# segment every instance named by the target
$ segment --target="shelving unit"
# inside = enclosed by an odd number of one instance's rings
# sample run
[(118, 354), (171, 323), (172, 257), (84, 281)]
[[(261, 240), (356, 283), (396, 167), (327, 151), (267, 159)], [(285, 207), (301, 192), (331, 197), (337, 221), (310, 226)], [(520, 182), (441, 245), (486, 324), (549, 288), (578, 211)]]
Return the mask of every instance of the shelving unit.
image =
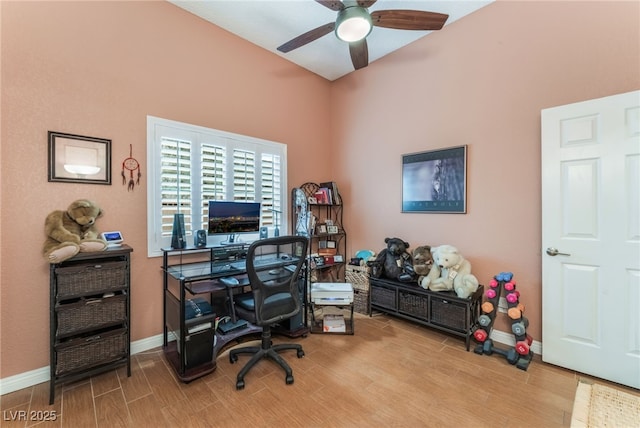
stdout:
[[(308, 254), (308, 281), (304, 291), (304, 300), (305, 304), (304, 319), (305, 326), (311, 324), (311, 333), (322, 332), (322, 320), (316, 320), (314, 316), (314, 306), (309, 300), (309, 288), (312, 283), (319, 282), (345, 282), (345, 273), (347, 244), (347, 235), (343, 223), (343, 210), (342, 199), (334, 182), (317, 184), (308, 181), (292, 191), (292, 230), (295, 234), (309, 237)], [(327, 203), (321, 203), (316, 196), (318, 191), (323, 188), (329, 188), (332, 195)], [(350, 317), (345, 316), (345, 323), (352, 325), (349, 334), (353, 334), (353, 305), (349, 306)]]
[[(319, 184), (307, 182), (294, 191), (293, 200), (295, 209), (292, 219), (292, 229), (298, 234), (303, 234), (309, 238), (309, 282), (345, 282), (345, 263), (347, 243), (347, 235), (343, 225), (343, 203), (322, 204), (309, 202), (320, 188)], [(331, 231), (330, 226), (335, 227), (337, 231)]]
[(50, 393), (49, 404), (53, 404), (55, 399), (55, 384), (76, 381), (123, 365), (127, 366), (127, 376), (131, 376), (130, 359), (130, 253), (134, 250), (126, 245), (110, 248), (105, 251), (81, 253), (63, 262), (50, 265)]

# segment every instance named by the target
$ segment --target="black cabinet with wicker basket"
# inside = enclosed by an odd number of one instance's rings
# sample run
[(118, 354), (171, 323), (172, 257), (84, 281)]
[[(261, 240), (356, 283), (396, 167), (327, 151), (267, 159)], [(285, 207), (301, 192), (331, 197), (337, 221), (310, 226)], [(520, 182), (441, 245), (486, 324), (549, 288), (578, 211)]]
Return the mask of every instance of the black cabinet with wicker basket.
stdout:
[(127, 366), (127, 375), (130, 376), (130, 259), (131, 247), (124, 245), (101, 252), (80, 253), (72, 258), (61, 263), (50, 264), (50, 405), (55, 401), (55, 384), (75, 381), (123, 365)]
[(456, 335), (464, 337), (467, 350), (469, 350), (471, 337), (475, 323), (480, 312), (480, 308), (484, 287), (480, 286), (474, 294), (466, 299), (458, 297), (453, 291), (431, 291), (422, 288), (415, 283), (404, 283), (381, 278), (370, 277), (370, 307), (372, 312), (375, 310), (403, 318)]

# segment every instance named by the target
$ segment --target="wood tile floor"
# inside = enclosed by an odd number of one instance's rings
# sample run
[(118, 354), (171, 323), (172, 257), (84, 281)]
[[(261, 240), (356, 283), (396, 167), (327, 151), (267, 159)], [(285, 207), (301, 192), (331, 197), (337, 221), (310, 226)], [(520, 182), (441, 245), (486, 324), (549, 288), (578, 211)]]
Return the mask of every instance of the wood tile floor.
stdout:
[[(235, 390), (235, 374), (249, 358), (242, 355), (234, 366), (228, 361), (228, 349), (218, 357), (216, 372), (187, 384), (179, 382), (167, 364), (160, 348), (132, 356), (132, 376), (128, 378), (124, 368), (72, 384), (57, 386), (55, 405), (48, 406), (48, 382), (1, 396), (2, 427), (154, 427), (468, 427), (554, 427), (569, 426), (577, 382), (583, 375), (543, 363), (537, 355), (526, 372), (510, 366), (503, 357), (480, 355), (466, 351), (462, 339), (384, 315), (372, 317), (356, 316), (354, 336), (317, 334), (297, 339), (276, 337), (275, 342), (295, 340), (303, 344), (306, 356), (299, 360), (293, 351), (283, 354), (294, 370), (295, 384), (286, 386), (282, 370), (270, 361), (263, 360), (245, 377), (246, 387), (241, 391)], [(55, 414), (57, 420), (48, 422), (15, 420), (21, 414), (41, 419)], [(638, 390), (612, 385), (637, 395)]]

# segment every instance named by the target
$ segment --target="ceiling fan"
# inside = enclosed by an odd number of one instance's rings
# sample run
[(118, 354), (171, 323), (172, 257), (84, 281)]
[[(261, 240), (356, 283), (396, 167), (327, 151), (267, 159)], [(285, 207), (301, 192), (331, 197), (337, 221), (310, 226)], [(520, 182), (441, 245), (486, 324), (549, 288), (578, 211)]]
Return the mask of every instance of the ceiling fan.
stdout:
[(338, 13), (336, 21), (321, 26), (307, 32), (285, 43), (276, 49), (281, 52), (286, 53), (303, 46), (333, 31), (339, 39), (348, 43), (352, 62), (355, 70), (368, 66), (368, 50), (366, 38), (371, 31), (373, 26), (404, 30), (419, 30), (428, 31), (441, 29), (448, 18), (448, 14), (414, 10), (380, 10), (369, 13), (368, 8), (378, 0), (344, 0), (344, 2), (337, 0), (314, 0), (318, 3)]

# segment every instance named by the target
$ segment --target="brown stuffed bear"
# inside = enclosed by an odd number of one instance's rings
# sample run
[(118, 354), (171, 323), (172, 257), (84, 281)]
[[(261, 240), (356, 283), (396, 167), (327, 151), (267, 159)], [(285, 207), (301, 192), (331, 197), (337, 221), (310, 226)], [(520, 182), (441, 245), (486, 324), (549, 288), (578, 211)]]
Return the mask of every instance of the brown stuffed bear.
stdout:
[(95, 224), (96, 219), (102, 216), (103, 212), (99, 206), (93, 202), (85, 199), (80, 199), (71, 203), (66, 211), (59, 210), (51, 212), (45, 219), (45, 231), (47, 238), (43, 247), (43, 254), (48, 263), (60, 263), (74, 256), (79, 252), (103, 251), (107, 246), (105, 241), (100, 239)]
[(422, 245), (415, 248), (412, 255), (413, 257), (413, 268), (418, 278), (417, 282), (420, 284), (423, 278), (428, 275), (433, 265), (433, 259), (431, 251), (431, 247), (427, 245)]

